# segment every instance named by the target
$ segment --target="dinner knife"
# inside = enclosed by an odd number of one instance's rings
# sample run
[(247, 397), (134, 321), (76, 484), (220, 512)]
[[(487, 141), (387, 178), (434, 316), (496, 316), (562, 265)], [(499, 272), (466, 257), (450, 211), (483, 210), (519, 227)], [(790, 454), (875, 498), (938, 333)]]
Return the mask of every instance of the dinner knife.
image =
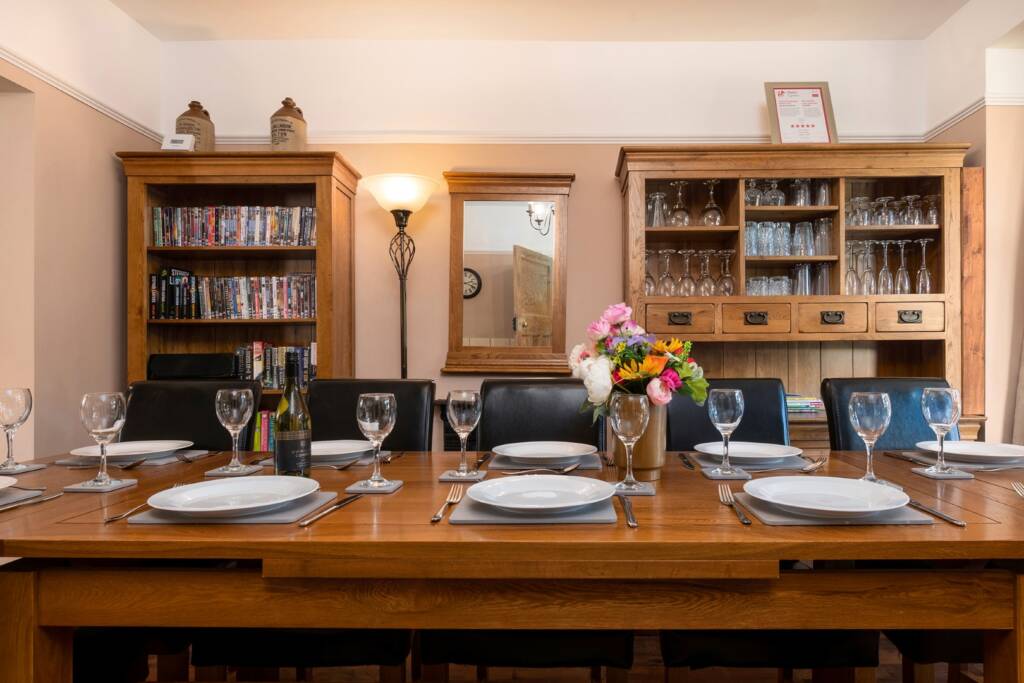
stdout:
[(695, 470), (695, 466), (685, 453), (679, 453), (678, 456), (681, 462), (686, 469), (693, 471)]
[(625, 514), (627, 526), (634, 529), (638, 527), (638, 523), (634, 514), (631, 501), (628, 496), (620, 495), (615, 495), (619, 500)]
[(51, 500), (59, 497), (63, 495), (63, 491), (47, 496), (42, 496), (16, 502), (0, 508), (0, 512), (9, 510), (20, 507)]
[(351, 495), (332, 505), (313, 516), (299, 522), (298, 526), (303, 528), (307, 527), (325, 516), (334, 512), (364, 496), (363, 493)]
[(909, 506), (934, 516), (956, 526), (965, 527), (968, 525), (965, 521), (958, 519), (913, 499), (910, 499), (908, 503)]
[(883, 451), (884, 454), (890, 457), (920, 465), (924, 465), (927, 466), (932, 464), (916, 452), (894, 451)]
[(491, 452), (487, 452), (482, 455), (478, 457), (475, 463), (475, 469), (478, 470), (485, 464), (490, 460), (494, 453)]

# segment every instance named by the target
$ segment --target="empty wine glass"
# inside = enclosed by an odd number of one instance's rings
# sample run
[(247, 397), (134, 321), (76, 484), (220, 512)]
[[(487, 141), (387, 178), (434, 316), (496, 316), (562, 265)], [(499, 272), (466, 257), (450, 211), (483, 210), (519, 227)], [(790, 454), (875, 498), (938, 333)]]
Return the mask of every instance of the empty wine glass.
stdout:
[(675, 282), (670, 270), (671, 266), (671, 257), (677, 250), (664, 248), (658, 251), (660, 276), (657, 283), (656, 294), (659, 296), (674, 296), (676, 287)]
[(688, 207), (684, 197), (684, 191), (688, 184), (687, 180), (676, 180), (668, 183), (676, 189), (676, 199), (671, 208), (668, 219), (668, 225), (675, 227), (682, 227), (690, 225), (690, 216)]
[(370, 479), (357, 482), (354, 486), (360, 488), (378, 489), (390, 487), (394, 483), (382, 477), (380, 456), (381, 446), (394, 427), (397, 416), (397, 401), (393, 393), (368, 393), (358, 395), (356, 413), (357, 425), (364, 436), (373, 446), (374, 452), (373, 469)]
[(884, 483), (875, 476), (873, 469), (873, 449), (876, 442), (885, 433), (891, 418), (891, 403), (888, 394), (879, 392), (855, 392), (851, 394), (848, 411), (850, 421), (854, 429), (864, 442), (866, 451), (866, 471), (862, 480), (878, 483)]
[(748, 179), (746, 182), (746, 187), (744, 196), (745, 206), (758, 206), (762, 204), (763, 194), (758, 185), (758, 181), (755, 179)]
[(920, 196), (912, 194), (902, 197), (902, 200), (906, 202), (906, 207), (904, 216), (905, 218), (904, 222), (908, 225), (920, 225), (923, 221), (923, 216), (919, 202)]
[(927, 257), (926, 250), (927, 244), (933, 241), (933, 238), (921, 238), (914, 241), (921, 246), (921, 257), (920, 266), (917, 273), (916, 293), (921, 294), (927, 294), (932, 292), (933, 283), (931, 275), (927, 265)]
[(873, 249), (877, 242), (870, 240), (865, 240), (861, 242), (862, 247), (861, 254), (861, 275), (860, 294), (867, 296), (876, 294), (876, 282), (874, 270), (874, 256)]
[(946, 437), (952, 429), (956, 427), (961, 413), (961, 403), (960, 394), (957, 389), (941, 387), (942, 388), (925, 388), (922, 392), (922, 411), (925, 419), (935, 434), (939, 445), (936, 464), (924, 469), (929, 474), (947, 475), (960, 472), (946, 464), (944, 453), (944, 442)]
[(923, 198), (925, 207), (924, 212), (924, 224), (937, 225), (940, 223), (940, 205), (941, 195), (928, 195)]
[(244, 471), (248, 468), (241, 463), (240, 458), (239, 438), (252, 416), (254, 409), (254, 398), (251, 389), (220, 389), (215, 396), (215, 409), (217, 417), (221, 424), (230, 434), (232, 441), (232, 456), (229, 464), (216, 469), (212, 472), (235, 473)]
[(912, 242), (905, 239), (896, 241), (899, 249), (899, 265), (896, 273), (894, 285), (894, 293), (899, 294), (908, 294), (912, 293), (909, 272), (906, 263), (905, 247)]
[(656, 290), (656, 282), (654, 277), (651, 272), (651, 268), (654, 252), (652, 249), (645, 249), (645, 274), (644, 287), (645, 295), (650, 296), (654, 295)]
[(126, 414), (125, 396), (117, 391), (107, 393), (88, 393), (83, 396), (80, 408), (80, 416), (83, 425), (100, 447), (100, 460), (99, 471), (93, 479), (83, 483), (79, 486), (94, 488), (104, 488), (121, 484), (122, 480), (112, 479), (107, 472), (107, 446), (115, 441), (124, 425)]
[(892, 225), (896, 223), (895, 215), (890, 204), (894, 199), (894, 197), (889, 196), (877, 197), (875, 203), (875, 214), (872, 222), (878, 225)]
[(654, 192), (649, 195), (651, 205), (649, 227), (666, 227), (667, 215), (665, 200), (666, 196), (664, 192)]
[(701, 214), (701, 223), (706, 226), (717, 226), (722, 224), (723, 216), (721, 209), (715, 201), (714, 194), (714, 188), (720, 181), (717, 179), (710, 179), (703, 182), (708, 189), (709, 199)]
[(727, 476), (743, 472), (738, 468), (732, 467), (729, 460), (729, 439), (738, 426), (744, 414), (744, 401), (743, 392), (738, 389), (712, 389), (708, 394), (707, 400), (708, 412), (711, 421), (722, 436), (723, 442), (723, 451), (722, 460), (718, 467), (712, 470), (712, 475)]
[(479, 391), (456, 390), (449, 392), (447, 399), (447, 415), (449, 423), (460, 439), (461, 451), (458, 469), (447, 474), (459, 477), (468, 477), (475, 474), (468, 469), (467, 456), (467, 441), (469, 436), (478, 424), (482, 413), (482, 399)]
[(734, 249), (725, 249), (717, 252), (717, 255), (720, 259), (720, 277), (717, 284), (717, 294), (725, 296), (730, 296), (734, 294), (736, 285), (735, 280), (731, 274), (730, 269), (730, 263), (732, 258), (735, 253)]
[(27, 470), (29, 466), (15, 461), (14, 452), (14, 443), (16, 430), (26, 422), (31, 412), (32, 404), (32, 398), (31, 391), (27, 388), (6, 388), (0, 390), (0, 426), (6, 435), (7, 457), (0, 470), (6, 474), (14, 474)]
[(785, 205), (785, 193), (778, 189), (778, 179), (768, 179), (769, 190), (764, 191), (762, 198), (763, 205), (772, 206), (781, 206)]
[(889, 267), (888, 256), (889, 246), (894, 243), (892, 240), (883, 240), (878, 242), (882, 248), (882, 263), (877, 276), (877, 294), (881, 295), (885, 295), (894, 293), (894, 279), (893, 274)]
[(799, 178), (791, 180), (791, 205), (796, 206), (811, 206), (811, 194), (810, 179)]
[(857, 259), (859, 255), (859, 246), (856, 242), (846, 241), (846, 263), (847, 269), (844, 275), (844, 292), (848, 295), (856, 295), (860, 293), (860, 279), (857, 268)]
[(625, 448), (626, 471), (624, 479), (613, 486), (619, 495), (648, 495), (654, 492), (652, 483), (636, 481), (633, 472), (633, 449), (645, 432), (649, 422), (650, 410), (647, 396), (640, 394), (629, 394), (618, 392), (612, 394), (609, 410), (609, 421), (613, 431)]
[(682, 258), (682, 273), (676, 285), (677, 289), (677, 295), (687, 297), (696, 295), (697, 285), (691, 274), (691, 258), (696, 252), (692, 249), (682, 249), (677, 252)]
[(892, 225), (905, 225), (907, 218), (906, 212), (907, 204), (904, 200), (894, 200), (889, 203), (892, 214)]
[(710, 259), (716, 252), (712, 249), (706, 249), (698, 252), (700, 271), (700, 275), (697, 286), (699, 296), (713, 296), (716, 292), (716, 283), (710, 274)]

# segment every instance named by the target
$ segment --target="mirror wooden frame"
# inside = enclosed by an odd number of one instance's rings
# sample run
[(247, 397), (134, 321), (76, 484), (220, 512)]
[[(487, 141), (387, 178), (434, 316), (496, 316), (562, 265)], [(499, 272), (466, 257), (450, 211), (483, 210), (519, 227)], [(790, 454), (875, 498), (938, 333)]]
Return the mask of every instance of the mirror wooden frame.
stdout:
[[(565, 350), (566, 290), (566, 249), (568, 226), (568, 196), (575, 174), (547, 173), (445, 172), (451, 199), (451, 237), (449, 299), (449, 347), (443, 374), (462, 374), (570, 375)], [(554, 237), (551, 346), (547, 347), (499, 347), (467, 346), (463, 344), (463, 266), (464, 204), (468, 201), (502, 201), (554, 202), (556, 220), (551, 232)]]

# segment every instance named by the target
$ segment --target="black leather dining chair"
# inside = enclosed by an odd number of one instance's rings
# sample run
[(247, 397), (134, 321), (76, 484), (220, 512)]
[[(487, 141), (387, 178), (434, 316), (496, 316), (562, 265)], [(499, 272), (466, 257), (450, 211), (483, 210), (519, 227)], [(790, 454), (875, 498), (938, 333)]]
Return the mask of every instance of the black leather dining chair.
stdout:
[(237, 356), (232, 353), (166, 353), (162, 354), (152, 354), (148, 357), (146, 380), (191, 380), (210, 379), (227, 380), (239, 378)]
[[(257, 630), (217, 629), (200, 631), (195, 637), (192, 652), (192, 664), (201, 667), (228, 666), (261, 669), (287, 667), (309, 668), (377, 665), (392, 680), (404, 680), (404, 666), (411, 649), (412, 631), (403, 629), (319, 629)], [(395, 427), (385, 441), (385, 447), (391, 450), (431, 451), (435, 383), (429, 380), (340, 379), (316, 379), (307, 388), (313, 440), (363, 439), (355, 419), (358, 396), (364, 393), (393, 393), (398, 406)]]
[[(514, 630), (435, 630), (420, 632), (421, 663), (428, 666), (455, 664), (491, 667), (547, 668), (566, 667), (629, 669), (633, 660), (633, 635), (631, 631)], [(591, 444), (600, 449), (604, 449), (604, 420), (594, 421), (589, 411), (580, 412), (588, 394), (581, 382), (574, 379), (504, 379), (483, 381), (481, 385), (482, 413), (478, 428), (480, 449), (489, 450), (506, 442), (557, 440)]]
[[(733, 440), (789, 445), (789, 436), (784, 387), (782, 381), (776, 378), (724, 378), (720, 379), (709, 379), (709, 389), (721, 388), (740, 389), (744, 396), (744, 414), (739, 426), (732, 436)], [(668, 404), (667, 449), (673, 451), (691, 451), (696, 444), (721, 440), (721, 436), (708, 417), (707, 408), (685, 397), (679, 397)]]

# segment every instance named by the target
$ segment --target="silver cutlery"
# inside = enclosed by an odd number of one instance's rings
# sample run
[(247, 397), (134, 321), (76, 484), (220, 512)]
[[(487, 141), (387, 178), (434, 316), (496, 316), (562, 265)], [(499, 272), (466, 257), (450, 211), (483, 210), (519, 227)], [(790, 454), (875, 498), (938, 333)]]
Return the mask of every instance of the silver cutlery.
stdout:
[(911, 507), (932, 515), (949, 523), (961, 527), (966, 527), (968, 524), (964, 521), (949, 515), (915, 500), (911, 499), (907, 504)]
[(451, 506), (458, 504), (462, 500), (464, 493), (464, 485), (460, 484), (455, 484), (450, 489), (444, 503), (431, 518), (431, 523), (437, 523), (442, 521), (446, 510)]
[(581, 463), (576, 463), (571, 465), (560, 468), (538, 468), (514, 471), (500, 471), (502, 475), (514, 476), (527, 474), (546, 473), (561, 475), (570, 473), (580, 467)]
[(1016, 494), (1021, 497), (1024, 497), (1024, 484), (1017, 482), (1011, 482), (1011, 485)]
[(193, 463), (205, 457), (206, 457), (218, 454), (221, 452), (200, 454), (190, 456), (181, 452), (175, 452), (175, 458), (180, 461), (189, 464)]
[(793, 471), (807, 473), (811, 473), (816, 471), (822, 467), (828, 462), (826, 458), (809, 460), (809, 465), (801, 467), (784, 467), (760, 470), (752, 469), (748, 467), (747, 471), (753, 474), (765, 473), (784, 472)]
[(365, 495), (360, 493), (351, 495), (332, 505), (311, 517), (305, 519), (299, 522), (298, 526), (304, 528), (309, 526), (320, 519), (348, 505), (364, 496)]
[(693, 471), (696, 469), (692, 461), (688, 457), (685, 453), (679, 453), (678, 456), (683, 466), (687, 469)]
[(0, 508), (0, 512), (6, 511), (20, 507), (52, 500), (63, 495), (63, 491), (47, 496), (42, 496), (25, 500), (10, 504)]
[(390, 464), (394, 460), (396, 460), (404, 456), (405, 452), (402, 451), (396, 454), (392, 453), (388, 453), (382, 456), (382, 463), (386, 464)]
[(475, 463), (475, 470), (479, 472), (480, 466), (481, 467), (489, 461), (494, 454), (491, 452), (487, 452), (482, 455), (478, 457)]
[[(142, 459), (125, 463), (112, 463), (108, 462), (108, 467), (113, 469), (128, 470), (133, 469), (146, 462), (146, 459)], [(95, 463), (78, 463), (61, 465), (69, 469), (98, 469), (98, 461)]]
[(128, 470), (133, 469), (141, 465), (146, 462), (146, 459), (140, 459), (132, 462), (117, 464), (111, 464), (110, 467), (115, 468), (122, 470)]
[[(112, 516), (104, 518), (103, 523), (105, 524), (121, 520), (133, 514), (137, 511), (148, 506), (148, 502), (144, 502), (125, 512)], [(173, 484), (172, 488), (179, 488), (185, 484), (180, 482)]]
[(355, 465), (362, 458), (356, 458), (343, 464), (320, 463), (311, 465), (311, 469), (331, 469), (337, 471), (343, 471)]
[(727, 484), (719, 484), (718, 488), (719, 498), (722, 504), (732, 508), (736, 514), (739, 520), (742, 524), (747, 526), (751, 525), (751, 521), (742, 510), (736, 502), (733, 493)]
[(626, 522), (628, 527), (634, 529), (639, 527), (633, 509), (631, 501), (628, 496), (617, 494), (615, 498), (618, 498), (626, 517)]
[(11, 488), (17, 489), (25, 491), (45, 491), (47, 487), (45, 486), (40, 486), (36, 487), (26, 486), (15, 484), (10, 487)]

